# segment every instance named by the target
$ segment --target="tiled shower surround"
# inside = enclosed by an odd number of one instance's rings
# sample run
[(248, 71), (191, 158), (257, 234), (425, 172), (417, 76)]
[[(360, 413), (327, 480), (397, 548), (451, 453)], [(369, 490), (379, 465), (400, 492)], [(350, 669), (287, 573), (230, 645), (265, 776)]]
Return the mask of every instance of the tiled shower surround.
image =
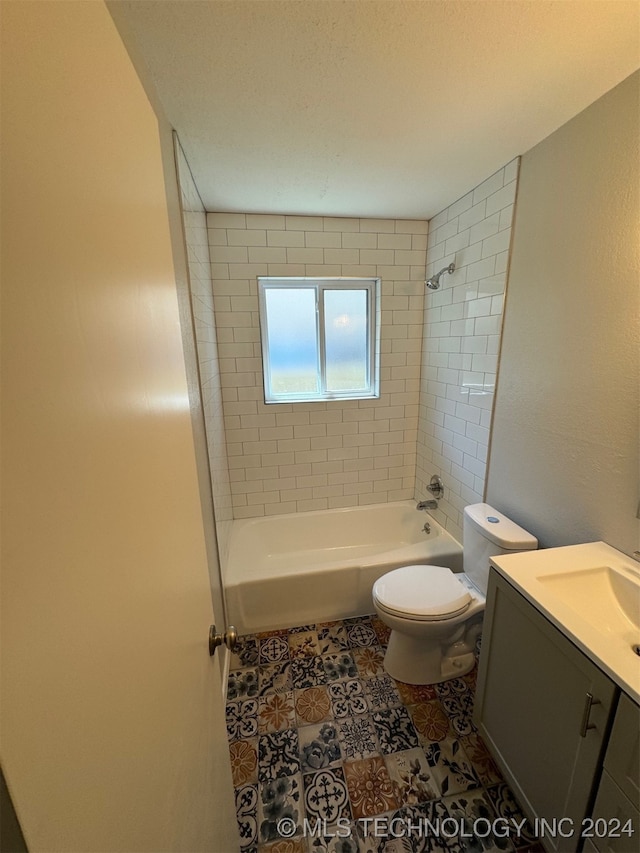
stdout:
[(211, 277), (211, 272), (206, 221), (206, 214), (181, 147), (177, 146), (179, 180), (187, 256), (195, 338), (200, 379), (200, 392), (204, 414), (212, 487), (212, 495), (218, 544), (222, 561), (226, 560), (231, 522), (233, 518), (231, 500), (220, 374), (220, 369)]
[(383, 671), (383, 658), (389, 630), (373, 616), (242, 637), (232, 660), (228, 692), (227, 725), (242, 853), (425, 853), (429, 851), (542, 851), (512, 794), (471, 722), (476, 672), (436, 685), (411, 686), (394, 680)]
[[(427, 221), (220, 213), (207, 213), (220, 374), (234, 518), (240, 518), (411, 499), (414, 495), (427, 231)], [(256, 276), (282, 276), (356, 276), (381, 278), (381, 338), (380, 399), (264, 405)]]
[[(202, 385), (217, 469), (222, 479), (218, 498), (233, 519), (428, 497), (426, 487), (432, 474), (441, 475), (447, 489), (435, 516), (456, 539), (462, 540), (462, 510), (466, 504), (482, 501), (498, 358), (507, 268), (519, 163), (516, 159), (429, 221), (369, 219), (229, 213), (207, 213), (211, 282), (197, 282), (195, 313)], [(266, 405), (264, 401), (256, 277), (261, 276), (356, 276), (381, 278), (381, 397), (371, 400)], [(454, 260), (456, 272), (442, 277), (439, 291), (425, 291), (424, 279)], [(200, 220), (189, 252), (203, 258), (203, 228)], [(228, 473), (222, 462), (226, 442)]]
[(491, 418), (496, 380), (509, 252), (519, 162), (517, 158), (430, 220), (426, 271), (428, 277), (454, 261), (455, 273), (442, 276), (440, 289), (425, 294), (416, 478), (416, 499), (429, 497), (426, 487), (432, 474), (440, 474), (445, 485), (445, 494), (433, 516), (461, 543), (463, 506), (483, 500)]

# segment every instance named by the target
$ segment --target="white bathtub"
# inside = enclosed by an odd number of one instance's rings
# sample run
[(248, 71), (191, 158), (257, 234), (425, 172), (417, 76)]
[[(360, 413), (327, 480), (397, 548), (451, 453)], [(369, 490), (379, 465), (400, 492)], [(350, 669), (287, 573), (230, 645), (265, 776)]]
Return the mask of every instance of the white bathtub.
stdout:
[[(223, 575), (230, 621), (241, 634), (345, 618), (373, 612), (371, 592), (374, 581), (391, 569), (410, 564), (446, 565), (455, 571), (462, 571), (462, 549), (459, 543), (426, 513), (417, 511), (414, 501), (405, 501), (377, 505), (293, 514), (234, 521), (232, 525), (228, 559)], [(432, 531), (428, 534), (423, 531), (424, 521), (429, 521)]]

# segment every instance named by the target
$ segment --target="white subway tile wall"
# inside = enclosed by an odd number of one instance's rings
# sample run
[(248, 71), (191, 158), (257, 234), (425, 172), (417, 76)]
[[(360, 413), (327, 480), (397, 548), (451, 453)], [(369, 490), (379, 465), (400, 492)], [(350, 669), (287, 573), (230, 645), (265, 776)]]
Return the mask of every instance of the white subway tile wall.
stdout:
[(180, 147), (178, 153), (178, 166), (188, 262), (196, 345), (201, 384), (201, 395), (205, 421), (218, 545), (222, 565), (225, 565), (228, 551), (230, 531), (233, 515), (222, 399), (221, 374), (215, 321), (208, 236), (205, 211)]
[[(428, 222), (412, 220), (390, 220), (225, 213), (207, 213), (222, 398), (234, 519), (409, 499), (414, 496), (424, 297), (425, 262)], [(257, 283), (259, 275), (284, 276), (346, 276), (381, 277), (380, 399), (264, 405)], [(210, 381), (203, 363), (203, 385)]]
[(439, 474), (445, 483), (445, 495), (434, 515), (457, 540), (462, 542), (462, 512), (465, 505), (483, 500), (487, 457), (496, 378), (508, 260), (519, 163), (518, 157), (429, 221), (427, 278), (454, 260), (455, 272), (441, 277), (439, 290), (427, 292), (425, 297), (418, 432), (415, 499), (420, 500), (430, 496), (426, 488), (432, 474)]

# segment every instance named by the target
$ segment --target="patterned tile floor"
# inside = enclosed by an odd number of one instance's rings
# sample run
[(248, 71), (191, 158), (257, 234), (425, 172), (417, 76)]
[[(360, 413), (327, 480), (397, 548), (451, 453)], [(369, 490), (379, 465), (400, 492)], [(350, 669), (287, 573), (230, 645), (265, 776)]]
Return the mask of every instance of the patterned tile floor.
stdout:
[(241, 637), (232, 661), (228, 685), (227, 724), (238, 821), (243, 853), (416, 853), (424, 851), (542, 851), (512, 794), (471, 722), (476, 672), (437, 685), (413, 686), (395, 681), (383, 671), (383, 658), (389, 630), (373, 615)]

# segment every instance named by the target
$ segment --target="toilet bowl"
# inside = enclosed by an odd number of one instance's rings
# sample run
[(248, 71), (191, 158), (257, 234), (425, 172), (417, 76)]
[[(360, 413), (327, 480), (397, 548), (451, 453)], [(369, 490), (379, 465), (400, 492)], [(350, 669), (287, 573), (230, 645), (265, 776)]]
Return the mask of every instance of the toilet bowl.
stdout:
[(474, 652), (475, 641), (480, 632), (485, 603), (485, 595), (474, 587), (467, 575), (454, 572), (443, 566), (413, 565), (391, 571), (378, 580), (373, 586), (373, 603), (379, 618), (392, 629), (384, 662), (385, 670), (398, 680), (412, 684), (425, 684), (436, 683), (463, 675), (472, 669), (475, 661)]
[(447, 567), (426, 565), (409, 565), (388, 572), (375, 582), (372, 593), (374, 607), (379, 617), (391, 630), (384, 662), (385, 670), (397, 680), (412, 684), (428, 684), (437, 683), (463, 675), (472, 669), (475, 662), (474, 649), (482, 625), (489, 571), (489, 558), (494, 555), (537, 548), (537, 539), (489, 505), (482, 503), (466, 507), (464, 514), (463, 573), (455, 573)]

